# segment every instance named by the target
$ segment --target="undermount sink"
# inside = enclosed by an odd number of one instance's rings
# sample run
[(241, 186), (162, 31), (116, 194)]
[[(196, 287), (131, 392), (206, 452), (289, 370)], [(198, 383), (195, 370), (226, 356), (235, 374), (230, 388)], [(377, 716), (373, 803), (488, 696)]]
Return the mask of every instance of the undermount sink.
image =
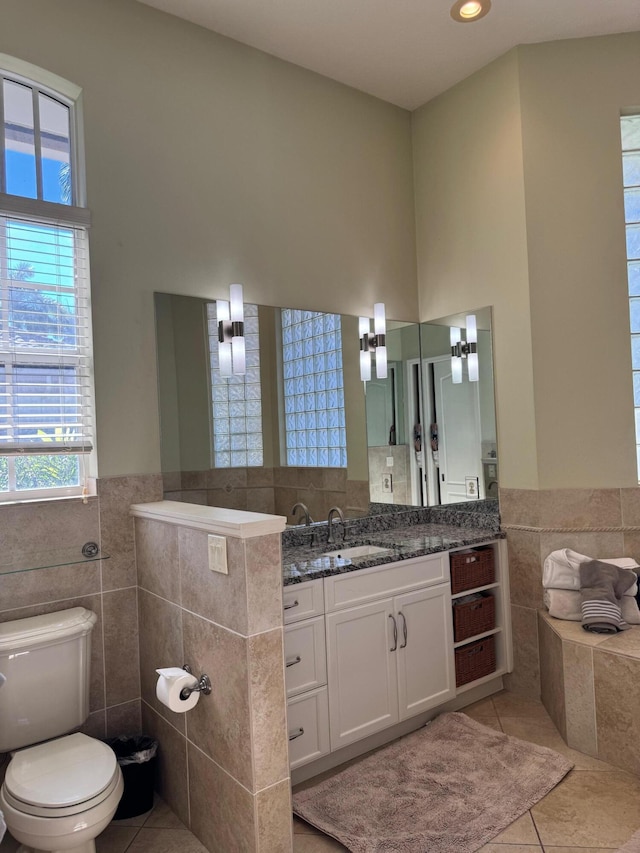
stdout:
[(392, 549), (382, 547), (373, 545), (362, 545), (339, 549), (323, 553), (322, 557), (332, 557), (350, 559), (361, 557), (380, 556), (393, 553)]

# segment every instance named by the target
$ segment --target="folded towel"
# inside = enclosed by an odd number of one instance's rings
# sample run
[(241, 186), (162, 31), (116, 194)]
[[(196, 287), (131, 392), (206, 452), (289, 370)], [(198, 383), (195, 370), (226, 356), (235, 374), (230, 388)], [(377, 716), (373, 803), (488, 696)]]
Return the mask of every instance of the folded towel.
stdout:
[[(591, 561), (592, 558), (566, 548), (551, 552), (544, 561), (543, 570), (543, 588), (580, 590), (579, 568), (581, 564)], [(638, 563), (631, 558), (623, 557), (619, 558), (608, 558), (599, 561), (623, 568), (630, 569), (640, 569)], [(629, 590), (628, 594), (635, 595), (633, 591)]]
[(618, 631), (627, 630), (630, 626), (623, 620), (621, 610), (621, 597), (638, 580), (633, 572), (601, 561), (592, 560), (581, 564), (579, 569), (581, 592), (582, 626), (585, 630), (600, 633), (614, 633)]
[[(544, 602), (550, 615), (555, 618), (568, 621), (582, 621), (582, 597), (579, 591), (559, 589), (546, 589), (544, 593)], [(625, 594), (620, 601), (622, 619), (630, 625), (640, 625), (640, 611), (636, 599)]]

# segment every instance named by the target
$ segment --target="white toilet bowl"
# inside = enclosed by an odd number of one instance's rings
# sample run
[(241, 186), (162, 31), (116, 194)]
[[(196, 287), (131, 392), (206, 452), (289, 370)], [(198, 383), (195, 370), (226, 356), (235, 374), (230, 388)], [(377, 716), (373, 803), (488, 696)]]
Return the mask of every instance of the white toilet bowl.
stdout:
[(0, 807), (11, 835), (22, 844), (21, 853), (57, 853), (64, 850), (73, 853), (95, 853), (95, 839), (113, 818), (123, 791), (122, 774), (114, 752), (106, 744), (80, 733), (76, 733), (16, 752), (8, 766), (4, 783), (0, 791)]

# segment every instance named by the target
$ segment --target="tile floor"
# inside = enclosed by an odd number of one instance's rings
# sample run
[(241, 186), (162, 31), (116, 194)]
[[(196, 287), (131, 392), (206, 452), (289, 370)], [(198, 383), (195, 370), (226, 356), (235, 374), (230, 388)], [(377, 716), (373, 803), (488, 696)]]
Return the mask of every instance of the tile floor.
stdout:
[[(618, 850), (640, 826), (640, 777), (625, 772), (567, 747), (541, 704), (504, 692), (464, 709), (474, 719), (508, 734), (555, 749), (570, 758), (576, 765), (560, 784), (535, 806), (477, 853), (598, 853)], [(158, 800), (153, 810), (140, 818), (112, 823), (97, 840), (97, 853), (206, 853), (205, 849), (162, 801)], [(344, 851), (344, 847), (294, 817), (294, 853), (325, 853)], [(18, 844), (6, 836), (0, 847), (0, 853), (14, 853)]]

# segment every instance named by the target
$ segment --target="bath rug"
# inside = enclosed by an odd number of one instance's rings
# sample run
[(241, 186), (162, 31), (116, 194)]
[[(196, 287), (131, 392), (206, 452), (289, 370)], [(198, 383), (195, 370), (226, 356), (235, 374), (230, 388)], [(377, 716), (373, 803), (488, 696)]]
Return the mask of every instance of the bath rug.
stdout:
[(574, 767), (571, 762), (551, 749), (528, 743), (489, 728), (458, 711), (440, 715), (421, 729), (394, 742), (330, 777), (293, 793), (293, 812), (355, 853), (471, 853), (487, 843), (545, 796)]
[(632, 837), (623, 847), (619, 849), (618, 853), (640, 853), (640, 830), (638, 830)]

